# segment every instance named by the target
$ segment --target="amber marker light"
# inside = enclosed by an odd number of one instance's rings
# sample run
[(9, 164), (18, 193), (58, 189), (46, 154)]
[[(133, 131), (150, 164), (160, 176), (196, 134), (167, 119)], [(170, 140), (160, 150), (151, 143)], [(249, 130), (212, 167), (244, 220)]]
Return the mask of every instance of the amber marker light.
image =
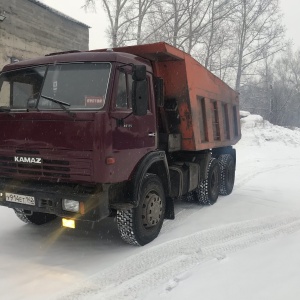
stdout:
[(65, 227), (75, 229), (75, 220), (70, 219), (62, 218), (62, 226)]
[(106, 164), (109, 165), (115, 164), (115, 158), (113, 157), (107, 157), (106, 160)]
[(80, 205), (79, 210), (81, 215), (84, 215), (85, 213), (85, 207), (83, 202), (80, 202)]

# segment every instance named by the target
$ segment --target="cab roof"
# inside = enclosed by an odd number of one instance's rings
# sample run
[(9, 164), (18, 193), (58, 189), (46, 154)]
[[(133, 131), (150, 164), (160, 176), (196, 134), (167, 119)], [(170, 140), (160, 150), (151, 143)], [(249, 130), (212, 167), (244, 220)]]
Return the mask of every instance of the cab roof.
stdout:
[(118, 62), (126, 64), (129, 63), (143, 63), (150, 66), (150, 62), (147, 60), (132, 54), (120, 52), (108, 51), (104, 52), (96, 51), (69, 51), (67, 52), (53, 53), (42, 57), (20, 61), (15, 63), (9, 64), (3, 67), (3, 72), (15, 70), (23, 68), (41, 65), (45, 65), (58, 63), (95, 62)]
[(109, 49), (101, 49), (86, 51), (70, 51), (54, 53), (49, 54), (44, 57), (27, 60), (7, 65), (3, 69), (3, 71), (7, 71), (21, 68), (31, 66), (59, 63), (78, 62), (94, 62), (107, 61), (111, 62), (116, 61), (123, 63), (133, 63), (137, 61), (150, 65), (149, 61), (153, 62), (176, 61), (181, 61), (185, 59), (185, 57), (190, 55), (164, 42), (158, 42), (158, 43), (139, 45), (128, 46)]

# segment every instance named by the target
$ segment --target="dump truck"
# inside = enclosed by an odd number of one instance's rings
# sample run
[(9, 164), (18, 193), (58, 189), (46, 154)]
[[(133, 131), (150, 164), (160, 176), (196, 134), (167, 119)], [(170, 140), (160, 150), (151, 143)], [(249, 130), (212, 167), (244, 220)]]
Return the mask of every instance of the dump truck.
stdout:
[(178, 201), (191, 201), (201, 205), (213, 205), (220, 195), (230, 195), (234, 186), (236, 162), (236, 150), (232, 147), (241, 137), (239, 118), (239, 103), (238, 94), (226, 84), (206, 69), (188, 54), (164, 42), (159, 43), (88, 51), (72, 51), (50, 54), (40, 58), (21, 61), (4, 66), (0, 78), (0, 205), (13, 209), (22, 221), (39, 225), (52, 221), (57, 217), (62, 218), (62, 226), (73, 228), (80, 222), (97, 222), (109, 216), (115, 217), (120, 235), (125, 242), (135, 245), (145, 245), (157, 237), (165, 219), (175, 219), (174, 203)]

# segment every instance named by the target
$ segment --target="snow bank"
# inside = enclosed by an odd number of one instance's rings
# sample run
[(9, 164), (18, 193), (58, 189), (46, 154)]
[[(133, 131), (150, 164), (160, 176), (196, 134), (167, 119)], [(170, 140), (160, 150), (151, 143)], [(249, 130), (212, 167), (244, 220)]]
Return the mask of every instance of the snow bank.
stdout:
[(250, 115), (250, 112), (246, 111), (240, 111), (240, 117), (242, 118), (246, 117)]
[(241, 119), (242, 138), (238, 145), (241, 146), (257, 146), (266, 145), (264, 146), (273, 145), (280, 145), (297, 147), (300, 146), (300, 128), (291, 129), (271, 124), (271, 123), (265, 120), (259, 115), (253, 115), (251, 114)]

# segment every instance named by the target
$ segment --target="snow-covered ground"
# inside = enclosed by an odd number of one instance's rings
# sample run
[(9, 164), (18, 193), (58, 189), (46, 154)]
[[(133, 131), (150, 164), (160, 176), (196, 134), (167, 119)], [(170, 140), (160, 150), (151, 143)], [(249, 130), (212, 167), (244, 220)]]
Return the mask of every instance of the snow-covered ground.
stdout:
[(252, 299), (300, 299), (300, 273), (298, 269), (300, 262), (300, 129), (292, 130), (272, 125), (258, 116), (250, 115), (242, 119), (242, 129), (243, 137), (236, 147), (238, 156), (235, 188), (231, 196), (221, 197), (214, 206), (204, 207), (189, 203), (176, 203), (176, 219), (165, 221), (160, 235), (155, 241), (143, 247), (134, 247), (123, 243), (118, 234), (115, 221), (108, 218), (91, 229), (83, 224), (76, 231), (61, 229), (59, 221), (39, 227), (26, 225), (19, 221), (12, 211), (0, 206), (0, 299), (93, 299), (107, 300), (112, 299), (223, 299), (239, 300)]

